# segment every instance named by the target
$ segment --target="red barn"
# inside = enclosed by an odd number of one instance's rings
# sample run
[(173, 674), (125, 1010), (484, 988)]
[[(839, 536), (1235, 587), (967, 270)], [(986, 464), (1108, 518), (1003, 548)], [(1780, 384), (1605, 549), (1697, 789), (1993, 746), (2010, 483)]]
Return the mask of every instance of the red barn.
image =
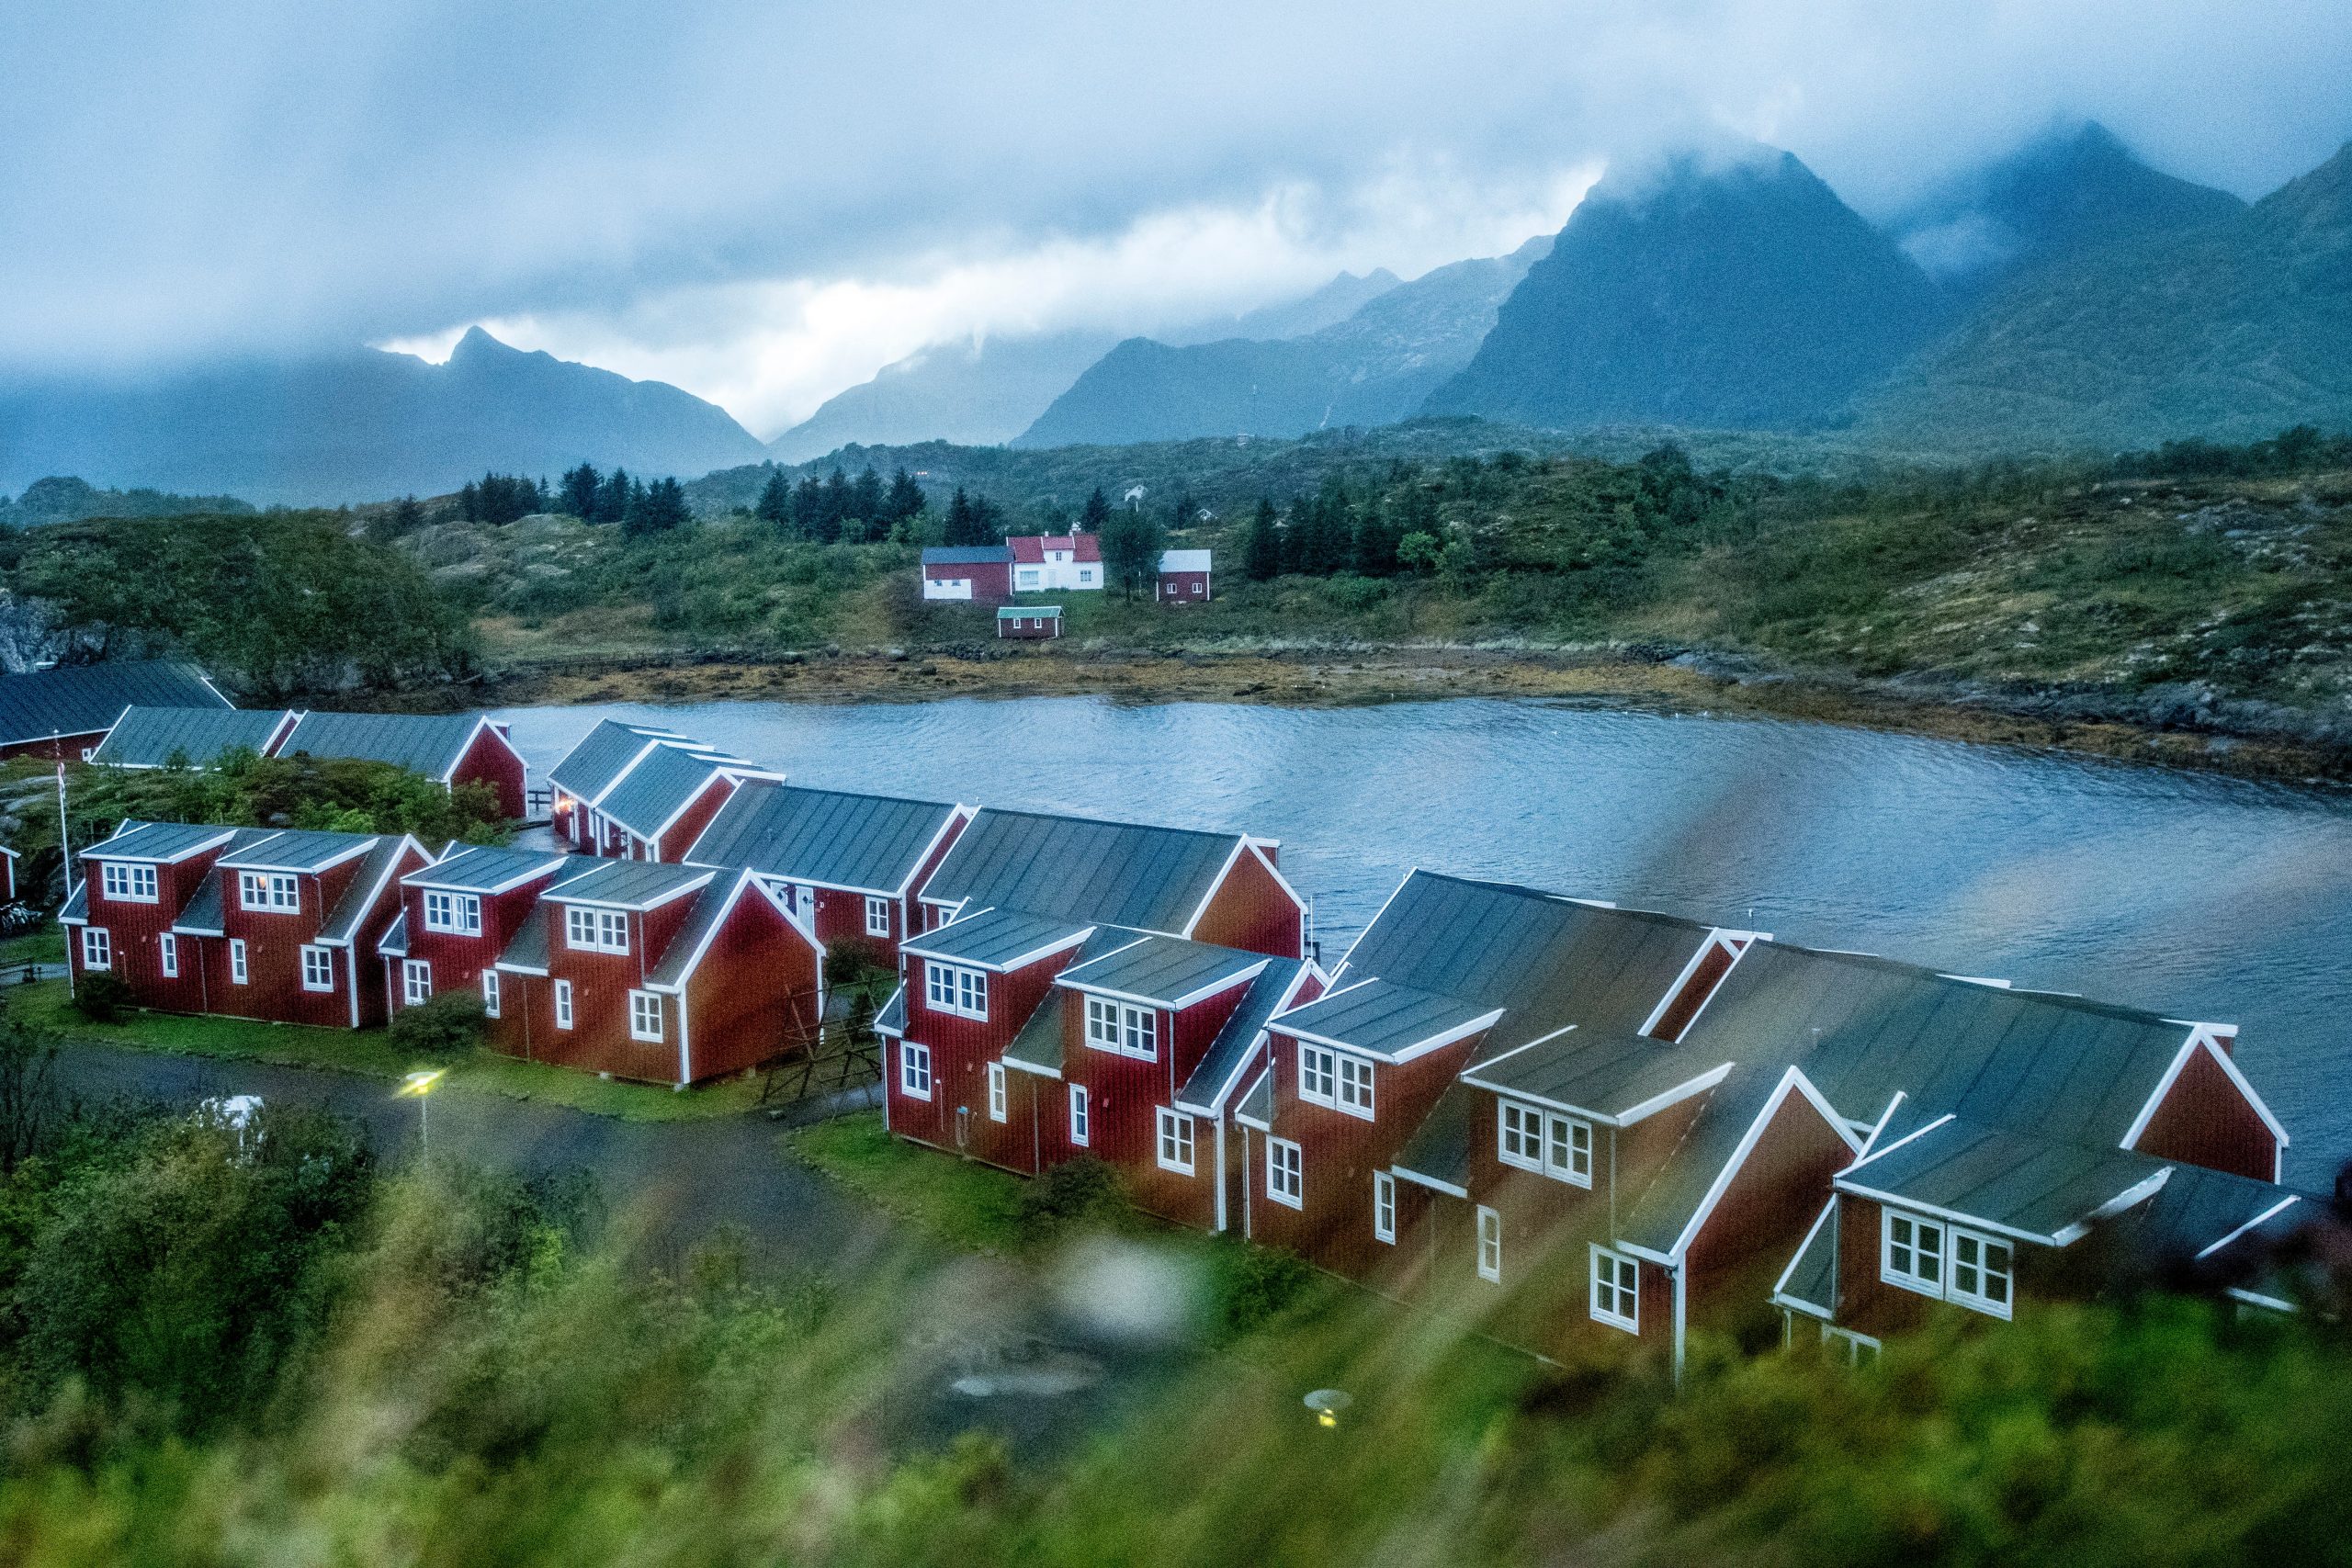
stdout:
[(684, 857), (691, 863), (752, 871), (790, 909), (808, 922), (827, 949), (844, 942), (863, 945), (882, 964), (896, 968), (899, 941), (919, 925), (915, 891), (939, 864), (976, 812), (973, 807), (879, 795), (802, 788), (755, 778), (736, 790)]
[(74, 978), (104, 970), (126, 980), (141, 1006), (356, 1029), (384, 1021), (383, 976), (373, 953), (401, 911), (396, 879), (428, 859), (419, 844), (404, 836), (131, 824), (82, 854), (86, 880), (60, 919), (77, 933), (70, 945)]
[(604, 719), (597, 724), (549, 772), (553, 826), (559, 839), (587, 853), (622, 858), (649, 858), (636, 852), (642, 847), (628, 829), (612, 819), (602, 810), (603, 803), (626, 782), (632, 772), (659, 751), (673, 750), (698, 756), (715, 756), (717, 749), (670, 731)]
[(548, 886), (498, 961), (500, 1009), (492, 1025), (491, 1043), (510, 1054), (633, 1079), (686, 1085), (748, 1069), (800, 1045), (812, 1036), (823, 1013), (822, 951), (814, 935), (748, 872), (607, 860)]
[(0, 675), (0, 760), (29, 755), (62, 761), (86, 760), (126, 711), (134, 706), (227, 709), (232, 706), (196, 665), (182, 662), (108, 661)]
[(927, 601), (1002, 604), (1012, 597), (1012, 551), (1005, 546), (967, 547), (933, 547), (922, 551), (922, 597)]
[(497, 796), (501, 815), (514, 821), (526, 817), (526, 763), (503, 726), (480, 714), (423, 716), (311, 712), (304, 714), (278, 746), (276, 755), (379, 761), (406, 768), (449, 788), (477, 783), (488, 785)]
[(479, 993), (492, 1017), (502, 1011), (496, 961), (536, 912), (539, 897), (576, 859), (560, 852), (456, 845), (441, 859), (401, 878), (402, 912), (378, 945), (392, 1014), (448, 990)]

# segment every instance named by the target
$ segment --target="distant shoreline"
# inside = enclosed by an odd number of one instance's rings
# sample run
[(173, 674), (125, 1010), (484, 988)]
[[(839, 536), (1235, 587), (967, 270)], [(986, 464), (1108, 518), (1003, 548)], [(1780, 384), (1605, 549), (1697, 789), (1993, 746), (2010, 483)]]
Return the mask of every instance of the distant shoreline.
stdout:
[(1286, 705), (1355, 705), (1464, 697), (1569, 699), (1661, 712), (1778, 717), (1996, 745), (2026, 747), (2281, 782), (2352, 784), (2352, 746), (2233, 726), (2227, 714), (2199, 714), (2191, 723), (2160, 721), (2126, 693), (1986, 692), (1766, 668), (1748, 660), (1689, 653), (1670, 658), (1618, 650), (1384, 647), (1255, 650), (1020, 649), (950, 650), (753, 654), (735, 650), (599, 656), (514, 662), (471, 682), (386, 694), (369, 705), (401, 709), (717, 701), (916, 702), (950, 698), (1099, 695), (1124, 702), (1238, 702)]

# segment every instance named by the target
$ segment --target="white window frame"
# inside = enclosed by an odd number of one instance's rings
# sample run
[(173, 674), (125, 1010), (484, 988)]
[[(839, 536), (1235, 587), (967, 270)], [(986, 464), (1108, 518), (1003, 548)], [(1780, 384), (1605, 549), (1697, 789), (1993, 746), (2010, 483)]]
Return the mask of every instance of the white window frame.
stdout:
[[(2016, 1255), (2014, 1245), (2007, 1240), (1964, 1228), (1950, 1227), (1947, 1232), (1950, 1250), (1947, 1258), (1948, 1299), (1975, 1311), (2007, 1320), (2014, 1310)], [(1989, 1280), (1997, 1280), (2001, 1288), (1997, 1295), (1983, 1288)], [(1996, 1269), (1992, 1262), (1995, 1254), (2001, 1259)]]
[(665, 1012), (663, 998), (660, 993), (642, 989), (632, 989), (629, 993), (629, 1036), (632, 1041), (659, 1043), (664, 1040)]
[(1640, 1269), (1637, 1258), (1615, 1249), (1596, 1244), (1590, 1247), (1589, 1271), (1589, 1314), (1594, 1321), (1639, 1336), (1640, 1327)]
[(1266, 1170), (1266, 1190), (1270, 1201), (1295, 1209), (1303, 1209), (1303, 1149), (1295, 1141), (1269, 1136), (1267, 1140)]
[(166, 931), (159, 934), (158, 944), (160, 973), (164, 977), (177, 977), (180, 973), (177, 937), (174, 932)]
[(1820, 1340), (1829, 1355), (1849, 1367), (1859, 1368), (1876, 1363), (1882, 1351), (1882, 1342), (1876, 1337), (1824, 1322), (1820, 1326)]
[[(2005, 1320), (2013, 1316), (2016, 1290), (2016, 1246), (2010, 1240), (1937, 1218), (1920, 1216), (1889, 1205), (1882, 1207), (1881, 1274), (1883, 1282)], [(1985, 1287), (1997, 1280), (1997, 1292)]]
[(565, 906), (567, 946), (574, 950), (626, 955), (629, 952), (628, 911), (601, 908), (573, 904)]
[(1480, 1280), (1500, 1284), (1502, 1278), (1503, 1258), (1503, 1224), (1499, 1211), (1488, 1206), (1479, 1204), (1476, 1211), (1476, 1272)]
[(1507, 1099), (1499, 1102), (1498, 1119), (1498, 1158), (1502, 1165), (1540, 1174), (1579, 1187), (1591, 1187), (1593, 1133), (1590, 1122)]
[(1084, 1038), (1089, 1047), (1149, 1062), (1157, 1059), (1158, 1016), (1155, 1009), (1123, 1003), (1089, 994), (1086, 998)]
[(424, 929), (432, 932), (472, 936), (481, 934), (482, 928), (481, 900), (479, 895), (444, 890), (426, 889), (423, 896)]
[(82, 947), (83, 967), (85, 972), (112, 972), (112, 950), (110, 933), (107, 929), (85, 926), (82, 934)]
[(154, 904), (159, 902), (159, 880), (156, 867), (143, 863), (107, 861), (101, 863), (101, 884), (103, 896), (107, 901)]
[(1945, 1297), (1945, 1257), (1949, 1227), (1942, 1220), (1925, 1218), (1883, 1206), (1880, 1244), (1881, 1277), (1884, 1282), (1939, 1299)]
[(1376, 1241), (1393, 1245), (1396, 1239), (1397, 1214), (1396, 1197), (1396, 1179), (1387, 1171), (1375, 1171), (1373, 1176), (1373, 1234)]
[(929, 1046), (903, 1040), (899, 1043), (899, 1073), (901, 1092), (909, 1098), (928, 1101), (932, 1097), (933, 1085), (932, 1051)]
[[(301, 987), (306, 993), (332, 993), (335, 987), (333, 950), (320, 944), (304, 944), (300, 949)], [(314, 977), (314, 969), (322, 969), (322, 976)]]
[(1005, 1064), (999, 1061), (986, 1064), (987, 1112), (990, 1121), (1001, 1123), (1009, 1119), (1009, 1082)]
[(1170, 1107), (1158, 1107), (1156, 1111), (1156, 1148), (1157, 1163), (1160, 1168), (1186, 1176), (1193, 1175), (1195, 1168), (1196, 1146), (1193, 1118), (1190, 1114)]
[(1091, 1147), (1091, 1094), (1086, 1085), (1073, 1084), (1069, 1087), (1069, 1135), (1070, 1144), (1076, 1147)]
[(1305, 1102), (1337, 1108), (1337, 1051), (1301, 1041), (1298, 1044), (1298, 1098)]
[(888, 939), (892, 934), (889, 899), (868, 895), (865, 899), (865, 933), (870, 937)]
[(240, 908), (250, 912), (293, 914), (300, 911), (300, 879), (292, 874), (241, 870), (239, 876)]
[(1338, 1057), (1336, 1108), (1343, 1112), (1366, 1120), (1374, 1120), (1374, 1064), (1368, 1060), (1343, 1053)]
[(481, 989), (485, 1018), (495, 1019), (501, 1017), (502, 999), (502, 986), (498, 970), (485, 967), (481, 976)]
[(405, 959), (402, 964), (402, 1005), (408, 1007), (420, 1006), (430, 1000), (433, 994), (432, 967), (429, 960)]
[(568, 979), (555, 979), (552, 986), (552, 996), (554, 1010), (554, 1027), (560, 1031), (569, 1031), (574, 1028), (575, 1015), (572, 982)]
[(926, 1004), (934, 1011), (982, 1021), (988, 1018), (988, 974), (984, 970), (927, 958), (924, 962)]
[(250, 979), (250, 966), (246, 942), (241, 938), (233, 938), (229, 940), (229, 954), (232, 984), (242, 986), (248, 984)]

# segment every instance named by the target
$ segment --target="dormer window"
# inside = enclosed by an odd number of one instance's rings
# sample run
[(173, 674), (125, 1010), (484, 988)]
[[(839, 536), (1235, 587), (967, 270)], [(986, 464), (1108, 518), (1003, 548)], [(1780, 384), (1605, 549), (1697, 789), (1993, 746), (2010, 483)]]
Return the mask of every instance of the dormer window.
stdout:
[(1327, 1106), (1369, 1121), (1374, 1116), (1373, 1064), (1362, 1058), (1302, 1042), (1299, 1046), (1299, 1097), (1307, 1102)]
[(925, 961), (926, 1001), (933, 1010), (985, 1021), (988, 1005), (988, 975), (981, 970), (929, 960)]
[(628, 952), (628, 922), (626, 911), (573, 906), (566, 906), (566, 944), (574, 950), (625, 954)]
[(290, 874), (243, 871), (239, 876), (241, 908), (248, 911), (279, 913), (298, 913), (300, 905), (298, 878)]
[(103, 895), (108, 901), (158, 903), (158, 875), (154, 865), (130, 863), (107, 862), (101, 865)]
[(1089, 1046), (1148, 1060), (1156, 1059), (1157, 1013), (1151, 1009), (1119, 1003), (1090, 995), (1086, 999), (1086, 1039)]
[(481, 933), (481, 906), (480, 896), (446, 891), (429, 890), (424, 894), (424, 927), (428, 931), (472, 936)]
[(1498, 1159), (1507, 1166), (1533, 1172), (1578, 1186), (1590, 1187), (1592, 1179), (1592, 1128), (1587, 1121), (1507, 1100), (1498, 1107)]

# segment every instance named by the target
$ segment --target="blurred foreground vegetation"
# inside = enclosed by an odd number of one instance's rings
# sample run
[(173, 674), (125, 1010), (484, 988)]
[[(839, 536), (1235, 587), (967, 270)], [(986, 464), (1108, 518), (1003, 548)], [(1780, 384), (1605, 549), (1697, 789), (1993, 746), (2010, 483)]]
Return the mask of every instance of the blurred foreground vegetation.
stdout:
[[(1742, 1361), (1702, 1352), (1682, 1395), (1639, 1373), (1544, 1367), (1349, 1291), (1306, 1292), (1138, 1404), (1071, 1395), (1057, 1442), (1022, 1446), (951, 1429), (986, 1408), (944, 1393), (958, 1337), (1080, 1247), (1152, 1247), (1147, 1226), (1072, 1217), (1016, 1263), (910, 1247), (771, 1274), (723, 1235), (656, 1269), (628, 1245), (628, 1221), (580, 1182), (530, 1183), (440, 1163), (387, 1172), (345, 1124), (276, 1104), (248, 1126), (131, 1107), (74, 1108), (40, 1091), (43, 1042), (14, 1023), (0, 1028), (0, 1558), (11, 1563), (955, 1564), (1718, 1562), (2121, 1564), (2342, 1561), (2352, 1504), (2338, 1481), (2352, 1419), (2352, 1362), (2335, 1331), (2234, 1322), (2163, 1300), (2130, 1311), (2038, 1313), (1992, 1333), (1952, 1320), (1857, 1372), (1800, 1352)], [(1356, 1396), (1337, 1431), (1317, 1429), (1299, 1398), (1329, 1385)]]

